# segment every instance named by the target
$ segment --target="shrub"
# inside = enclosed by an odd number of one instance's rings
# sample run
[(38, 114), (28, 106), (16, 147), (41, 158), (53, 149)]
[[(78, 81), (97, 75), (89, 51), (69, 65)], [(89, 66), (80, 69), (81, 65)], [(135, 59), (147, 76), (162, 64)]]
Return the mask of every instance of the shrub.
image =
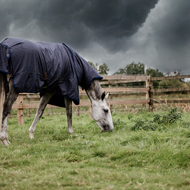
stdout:
[(175, 108), (171, 109), (167, 114), (162, 115), (158, 114), (154, 114), (154, 116), (153, 120), (149, 121), (146, 119), (139, 119), (133, 120), (136, 122), (134, 126), (130, 129), (133, 130), (150, 130), (154, 131), (158, 128), (160, 124), (166, 125), (167, 124), (172, 124), (178, 121), (179, 120), (181, 120), (182, 113), (177, 112), (177, 108)]
[(168, 114), (163, 115), (155, 114), (154, 117), (153, 122), (155, 122), (159, 124), (163, 124), (174, 123), (179, 120), (181, 120), (181, 115), (183, 114), (178, 112), (177, 114), (177, 108), (174, 108), (170, 110)]

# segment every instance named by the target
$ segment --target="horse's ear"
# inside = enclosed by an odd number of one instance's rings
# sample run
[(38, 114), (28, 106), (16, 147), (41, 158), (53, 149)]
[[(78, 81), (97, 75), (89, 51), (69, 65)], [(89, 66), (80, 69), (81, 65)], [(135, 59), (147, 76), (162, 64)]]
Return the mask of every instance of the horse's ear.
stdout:
[(105, 90), (102, 94), (101, 99), (104, 100), (105, 96)]
[(109, 93), (106, 93), (108, 94), (104, 97), (107, 99), (108, 99)]

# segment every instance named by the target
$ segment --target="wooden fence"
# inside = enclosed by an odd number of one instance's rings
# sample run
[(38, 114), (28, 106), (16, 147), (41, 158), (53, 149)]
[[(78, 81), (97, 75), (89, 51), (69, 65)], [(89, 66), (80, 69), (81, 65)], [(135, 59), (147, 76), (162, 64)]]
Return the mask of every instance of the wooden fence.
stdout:
[[(149, 111), (153, 111), (154, 103), (158, 103), (157, 99), (156, 101), (153, 96), (155, 91), (156, 92), (173, 92), (186, 91), (190, 91), (190, 88), (181, 88), (159, 89), (154, 89), (153, 86), (153, 81), (168, 80), (179, 79), (190, 78), (190, 75), (184, 75), (174, 76), (162, 77), (140, 76), (125, 76), (115, 75), (113, 76), (104, 76), (104, 78), (101, 82), (102, 87), (103, 86), (108, 86), (103, 88), (103, 89), (106, 93), (110, 93), (110, 95), (117, 94), (139, 93), (143, 93), (145, 94), (144, 99), (122, 100), (114, 100), (111, 95), (111, 97), (109, 101), (110, 105), (110, 106), (114, 105), (145, 104), (146, 104), (149, 109)], [(23, 98), (23, 96), (27, 93), (22, 93), (24, 94), (19, 94), (19, 95), (15, 104), (14, 103), (12, 109), (17, 109), (17, 115), (18, 123), (22, 125), (23, 123), (24, 125), (24, 109), (37, 108), (38, 108), (39, 103), (24, 103)], [(143, 88), (138, 88), (114, 87), (114, 85), (119, 84), (129, 83), (130, 82), (145, 82), (146, 86)], [(91, 105), (90, 101), (80, 101), (80, 105), (77, 106), (73, 104), (74, 107), (78, 107), (77, 108), (79, 112), (81, 106), (89, 106), (89, 110), (91, 110)], [(190, 102), (190, 100), (168, 100), (167, 103), (176, 103), (174, 102), (181, 103), (185, 103)], [(79, 93), (81, 95), (86, 95), (85, 91), (82, 91), (80, 88)], [(48, 104), (47, 107), (51, 109), (51, 108), (56, 107)], [(161, 100), (159, 103), (165, 103), (165, 100)], [(27, 97), (31, 95), (27, 94)]]

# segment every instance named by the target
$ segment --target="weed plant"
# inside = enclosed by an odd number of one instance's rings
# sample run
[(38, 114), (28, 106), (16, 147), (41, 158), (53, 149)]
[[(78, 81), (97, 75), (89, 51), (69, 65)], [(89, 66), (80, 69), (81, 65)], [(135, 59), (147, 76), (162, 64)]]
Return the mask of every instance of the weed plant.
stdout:
[[(132, 120), (135, 122), (135, 125), (130, 129), (135, 130), (151, 130), (155, 131), (157, 129), (161, 126), (163, 129), (163, 126), (161, 125), (173, 124), (180, 120), (181, 120), (182, 114), (181, 112), (177, 112), (177, 108), (172, 108), (168, 113), (164, 114), (160, 114), (158, 113), (154, 114), (153, 119), (151, 120), (146, 119), (138, 118), (136, 120)], [(131, 117), (129, 114), (128, 118), (130, 119)]]
[[(115, 129), (112, 133), (102, 133), (95, 122), (89, 116), (84, 114), (79, 117), (73, 115), (73, 123), (74, 133), (69, 135), (67, 132), (66, 115), (44, 116), (38, 123), (33, 140), (29, 139), (28, 129), (32, 122), (33, 118), (25, 118), (25, 124), (22, 126), (18, 126), (16, 118), (9, 118), (8, 129), (9, 139), (11, 143), (9, 147), (0, 146), (0, 190), (19, 189), (19, 190), (52, 189), (130, 189), (190, 189), (190, 118), (188, 113), (181, 114), (177, 111), (150, 113), (148, 112), (135, 114), (131, 113), (113, 113), (113, 121)], [(149, 130), (139, 129), (131, 130), (138, 122), (139, 121), (139, 125), (146, 126)], [(166, 116), (168, 122), (162, 122)], [(158, 126), (154, 131), (151, 126)], [(140, 120), (146, 121), (144, 124)]]

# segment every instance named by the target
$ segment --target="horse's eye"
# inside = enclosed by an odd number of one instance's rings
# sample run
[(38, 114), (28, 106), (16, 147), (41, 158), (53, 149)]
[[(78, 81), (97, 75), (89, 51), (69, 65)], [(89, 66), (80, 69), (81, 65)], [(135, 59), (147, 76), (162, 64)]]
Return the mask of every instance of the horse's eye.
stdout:
[(105, 113), (108, 113), (108, 109), (103, 109)]

